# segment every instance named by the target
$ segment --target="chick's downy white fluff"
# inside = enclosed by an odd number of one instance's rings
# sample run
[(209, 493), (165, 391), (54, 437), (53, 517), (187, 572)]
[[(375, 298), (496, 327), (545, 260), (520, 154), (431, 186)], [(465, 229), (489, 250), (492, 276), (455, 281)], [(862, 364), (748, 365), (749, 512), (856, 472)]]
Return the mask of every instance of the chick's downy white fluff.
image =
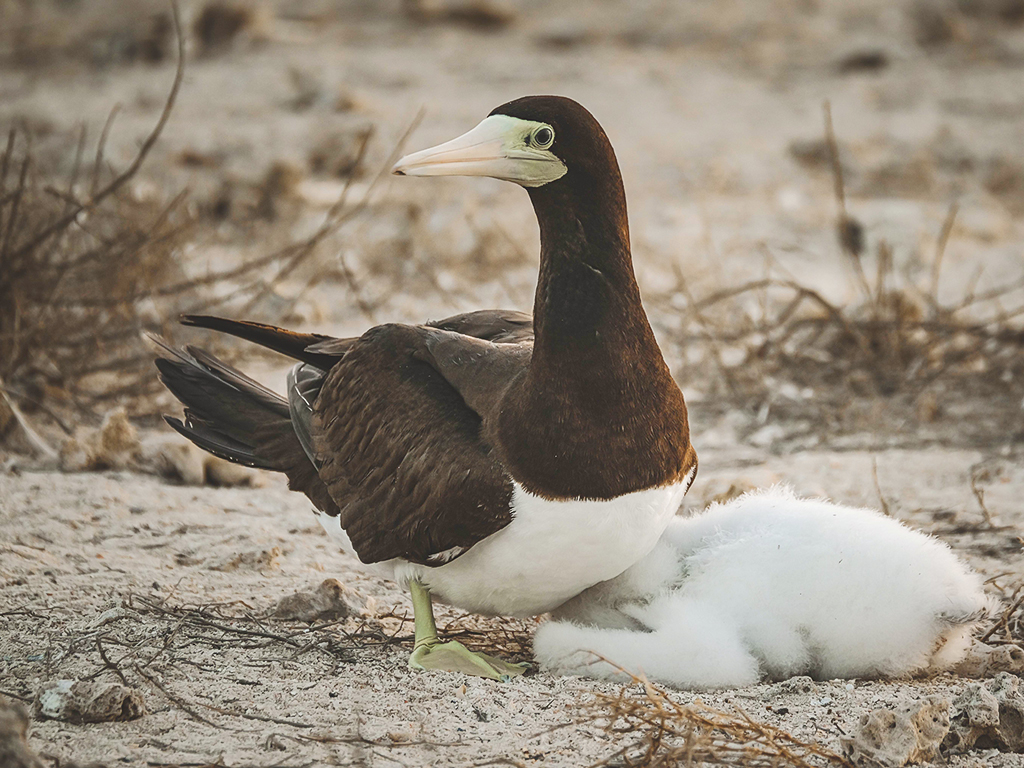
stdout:
[(823, 500), (799, 499), (786, 487), (753, 492), (689, 518), (675, 518), (651, 554), (617, 578), (592, 587), (558, 609), (536, 634), (533, 647), (540, 665), (550, 671), (614, 680), (623, 674), (597, 658), (595, 653), (633, 673), (644, 672), (651, 680), (686, 688), (739, 687), (800, 674), (820, 679), (889, 676), (947, 668), (961, 659), (969, 646), (971, 626), (989, 607), (979, 578), (941, 542), (874, 511), (837, 505)]

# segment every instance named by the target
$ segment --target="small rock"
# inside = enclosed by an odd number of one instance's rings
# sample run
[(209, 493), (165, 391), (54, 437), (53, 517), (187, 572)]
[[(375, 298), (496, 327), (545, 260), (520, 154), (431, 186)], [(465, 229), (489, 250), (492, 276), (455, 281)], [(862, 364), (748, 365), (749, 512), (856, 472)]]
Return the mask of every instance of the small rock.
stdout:
[(273, 615), (278, 619), (300, 621), (312, 623), (318, 620), (335, 620), (358, 614), (363, 610), (362, 602), (356, 593), (335, 579), (325, 579), (314, 592), (300, 592), (283, 597), (278, 601)]
[(958, 676), (976, 678), (989, 678), (1000, 672), (1008, 672), (1020, 675), (1024, 673), (1024, 648), (1012, 644), (993, 646), (989, 646), (979, 642), (975, 642), (968, 651), (964, 659), (953, 670)]
[(902, 704), (896, 710), (878, 709), (862, 716), (852, 737), (841, 739), (843, 755), (855, 765), (895, 768), (911, 763), (932, 761), (939, 756), (939, 748), (950, 727), (949, 700), (944, 697), (935, 695)]
[(242, 552), (214, 565), (210, 566), (210, 570), (226, 572), (231, 572), (239, 570), (252, 570), (256, 571), (271, 570), (278, 568), (277, 558), (282, 554), (280, 548), (275, 546), (268, 550)]
[(127, 618), (132, 615), (127, 610), (122, 607), (115, 607), (103, 612), (93, 621), (89, 625), (89, 630), (94, 630), (111, 623)]
[(809, 676), (796, 676), (789, 679), (782, 681), (771, 686), (766, 693), (770, 696), (774, 696), (782, 694), (808, 694), (817, 693), (818, 687)]
[(62, 445), (60, 451), (60, 465), (62, 470), (67, 472), (90, 471), (106, 469), (125, 469), (132, 465), (141, 449), (137, 431), (128, 419), (125, 409), (121, 407), (109, 412), (98, 429), (79, 427)]
[(260, 486), (259, 474), (254, 470), (209, 454), (204, 454), (203, 458), (204, 472), (204, 478), (207, 485), (222, 487), (247, 486)]
[(268, 34), (268, 20), (261, 8), (251, 3), (227, 2), (220, 0), (212, 0), (205, 4), (192, 25), (193, 34), (203, 54), (208, 55), (228, 49), (240, 38), (246, 37), (254, 41), (265, 39)]
[(541, 30), (537, 36), (537, 41), (543, 46), (560, 50), (567, 50), (594, 42), (597, 38), (595, 32), (587, 26), (579, 19), (575, 17), (566, 17), (554, 20)]
[(258, 187), (258, 199), (255, 206), (255, 214), (266, 220), (274, 220), (281, 216), (289, 206), (293, 207), (296, 197), (296, 191), (303, 177), (303, 170), (294, 165), (285, 161), (277, 161), (272, 163)]
[(119, 684), (66, 680), (56, 680), (44, 684), (36, 698), (36, 715), (41, 718), (61, 720), (77, 724), (95, 722), (122, 721), (138, 719), (147, 713), (143, 698), (139, 691)]
[(226, 487), (259, 484), (259, 474), (250, 468), (235, 464), (206, 453), (190, 442), (175, 434), (151, 436), (143, 443), (140, 467), (170, 479), (178, 480), (187, 485), (200, 486), (205, 484)]
[(1021, 679), (1009, 673), (1003, 671), (987, 682), (969, 684), (954, 702), (951, 728), (943, 743), (944, 747), (954, 754), (977, 748), (996, 748), (1002, 751), (1019, 753), (1024, 751), (1024, 693), (1021, 689)]
[(850, 74), (864, 72), (879, 72), (889, 66), (889, 56), (885, 51), (876, 49), (868, 49), (854, 51), (846, 55), (838, 62), (837, 67), (840, 74)]
[(268, 750), (287, 751), (288, 747), (288, 742), (283, 738), (281, 734), (275, 733), (270, 733), (263, 742), (263, 749)]
[(0, 696), (0, 766), (7, 768), (43, 768), (43, 763), (34, 755), (27, 742), (28, 714), (20, 705), (8, 703)]
[(403, 0), (403, 10), (410, 19), (420, 24), (426, 23), (459, 25), (479, 31), (490, 32), (498, 31), (508, 26), (514, 21), (515, 15), (511, 7), (498, 4), (489, 0)]

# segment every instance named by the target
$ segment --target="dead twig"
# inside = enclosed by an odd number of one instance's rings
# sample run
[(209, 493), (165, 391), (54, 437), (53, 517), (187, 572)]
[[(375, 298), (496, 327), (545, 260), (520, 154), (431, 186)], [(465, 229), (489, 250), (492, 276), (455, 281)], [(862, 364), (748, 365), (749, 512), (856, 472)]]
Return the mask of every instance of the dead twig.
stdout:
[(0, 396), (31, 445), (35, 448), (37, 452), (49, 459), (56, 460), (58, 456), (57, 451), (34, 429), (15, 402), (9, 397), (7, 388), (2, 384), (4, 379), (0, 378)]
[(190, 717), (198, 722), (202, 723), (221, 730), (231, 730), (206, 718), (197, 712), (187, 703), (180, 698), (168, 691), (166, 687), (153, 676), (143, 669), (137, 666), (132, 666), (133, 671), (146, 680), (159, 690), (165, 697)]
[(596, 693), (592, 701), (583, 704), (584, 713), (575, 724), (595, 724), (617, 740), (628, 739), (628, 743), (592, 766), (608, 766), (621, 763), (638, 768), (666, 768), (670, 766), (706, 763), (729, 766), (789, 766), (793, 768), (812, 768), (823, 764), (843, 768), (852, 768), (852, 764), (842, 756), (820, 745), (799, 739), (781, 729), (755, 720), (738, 707), (729, 713), (706, 705), (698, 699), (688, 704), (677, 703), (668, 692), (641, 676), (633, 675), (618, 668), (633, 681), (614, 694)]
[(837, 204), (838, 212), (836, 225), (841, 247), (849, 259), (864, 295), (870, 297), (871, 291), (860, 257), (861, 245), (860, 224), (847, 214), (844, 178), (838, 145), (833, 126), (830, 102), (826, 100), (823, 105), (825, 128), (825, 138), (829, 153), (830, 164), (833, 176), (833, 189)]
[(979, 486), (979, 477), (977, 473), (972, 473), (970, 480), (970, 484), (972, 492), (982, 513), (985, 523), (989, 528), (994, 529), (998, 527), (995, 522), (985, 503), (984, 496), (985, 496), (984, 489)]
[(889, 505), (881, 489), (878, 476), (877, 467), (877, 458), (872, 456), (872, 473), (875, 489), (878, 497), (882, 512), (888, 517), (892, 516)]
[(958, 204), (954, 201), (950, 206), (944, 219), (936, 245), (936, 248), (931, 267), (931, 281), (929, 295), (932, 302), (933, 312), (937, 312), (939, 307), (938, 294), (943, 257), (958, 213)]
[(169, 118), (183, 80), (185, 64), (185, 43), (181, 22), (179, 6), (177, 0), (171, 0), (172, 19), (178, 44), (177, 48), (178, 60), (174, 80), (170, 91), (157, 122), (142, 144), (134, 159), (127, 169), (94, 194), (86, 201), (77, 205), (63, 217), (59, 218), (13, 252), (14, 259), (22, 257), (42, 244), (56, 234), (62, 232), (83, 212), (94, 208), (117, 191), (135, 176), (159, 138)]
[[(1022, 623), (1021, 609), (1024, 605), (1024, 594), (1021, 594), (1017, 599), (1010, 602), (1007, 607), (980, 638), (981, 643), (1010, 644), (1016, 644), (1024, 642), (1024, 634), (1020, 630)], [(1019, 585), (1015, 595), (1022, 589)], [(1002, 636), (997, 638), (997, 633)]]

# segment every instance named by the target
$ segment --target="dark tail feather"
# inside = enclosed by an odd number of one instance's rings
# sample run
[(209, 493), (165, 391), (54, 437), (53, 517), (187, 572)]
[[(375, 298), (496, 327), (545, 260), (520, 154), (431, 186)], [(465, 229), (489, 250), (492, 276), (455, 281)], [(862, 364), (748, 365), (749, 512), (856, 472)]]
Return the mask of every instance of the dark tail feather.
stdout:
[(287, 400), (201, 349), (190, 347), (179, 351), (158, 337), (149, 335), (164, 355), (155, 360), (161, 380), (185, 407), (185, 421), (164, 417), (170, 426), (199, 447), (219, 457), (242, 465), (281, 472), (287, 475), (290, 488), (305, 493), (319, 509), (331, 515), (339, 515), (339, 510), (305, 451), (293, 426)]
[(204, 450), (223, 459), (251, 467), (272, 470), (276, 468), (259, 458), (252, 447), (237, 441), (189, 415), (184, 423), (178, 419), (164, 415), (165, 422), (179, 433)]
[(322, 342), (335, 341), (333, 337), (320, 334), (306, 334), (293, 332), (270, 325), (248, 321), (237, 321), (212, 316), (186, 315), (181, 318), (182, 324), (214, 330), (253, 342), (297, 360), (309, 363), (323, 370), (329, 370), (340, 359), (340, 355), (334, 355), (308, 351), (306, 348)]
[(166, 355), (155, 360), (161, 380), (185, 407), (185, 422), (168, 418), (168, 424), (200, 447), (218, 456), (244, 465), (269, 469), (282, 469), (258, 454), (259, 435), (269, 429), (293, 435), (287, 401), (242, 373), (218, 360), (202, 350), (190, 347), (183, 351), (175, 349), (156, 337), (150, 337)]

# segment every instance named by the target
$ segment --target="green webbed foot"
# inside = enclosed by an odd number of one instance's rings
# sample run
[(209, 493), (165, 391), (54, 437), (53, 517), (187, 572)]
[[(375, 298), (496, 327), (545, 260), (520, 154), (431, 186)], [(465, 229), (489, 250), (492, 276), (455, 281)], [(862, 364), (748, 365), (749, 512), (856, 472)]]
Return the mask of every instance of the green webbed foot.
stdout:
[(414, 669), (456, 672), (501, 681), (507, 681), (522, 674), (529, 668), (528, 664), (510, 663), (484, 653), (471, 651), (459, 642), (453, 641), (441, 643), (438, 638), (432, 612), (432, 603), (429, 590), (418, 581), (411, 581), (410, 587), (414, 612), (415, 630), (415, 646), (409, 661), (409, 667)]
[(529, 668), (528, 664), (511, 663), (487, 654), (471, 651), (456, 640), (428, 646), (424, 645), (415, 649), (409, 659), (409, 667), (415, 669), (459, 672), (468, 675), (482, 677), (500, 681), (507, 681), (522, 674)]

